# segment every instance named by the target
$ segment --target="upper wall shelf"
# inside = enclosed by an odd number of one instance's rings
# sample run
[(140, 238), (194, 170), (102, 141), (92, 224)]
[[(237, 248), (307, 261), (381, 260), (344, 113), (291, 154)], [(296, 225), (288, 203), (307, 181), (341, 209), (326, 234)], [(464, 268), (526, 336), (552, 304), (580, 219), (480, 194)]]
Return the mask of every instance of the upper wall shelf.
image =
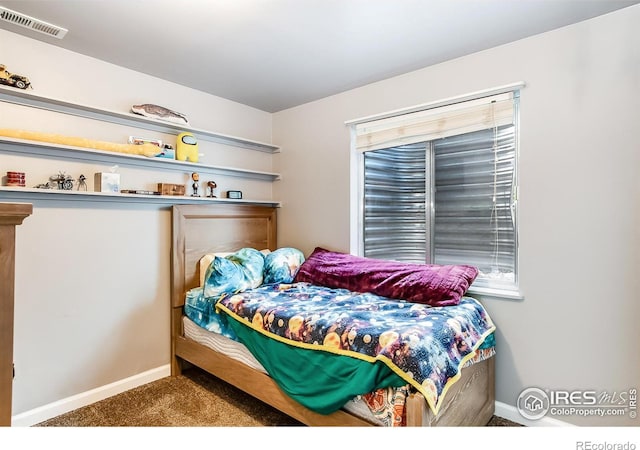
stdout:
[(273, 153), (279, 152), (279, 147), (270, 144), (218, 133), (155, 120), (139, 115), (102, 109), (29, 93), (30, 92), (0, 86), (0, 101), (43, 109), (81, 117), (88, 118), (165, 133), (176, 135), (187, 130), (201, 140), (223, 144), (262, 152)]

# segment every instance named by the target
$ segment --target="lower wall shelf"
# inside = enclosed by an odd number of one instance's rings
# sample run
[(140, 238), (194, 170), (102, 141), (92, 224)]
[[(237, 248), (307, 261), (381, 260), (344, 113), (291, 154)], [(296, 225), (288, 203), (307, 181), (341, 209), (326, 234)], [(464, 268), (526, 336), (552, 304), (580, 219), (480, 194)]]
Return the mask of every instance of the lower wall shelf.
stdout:
[(14, 187), (0, 187), (0, 200), (15, 200), (19, 201), (32, 200), (80, 201), (93, 202), (107, 202), (161, 204), (187, 204), (198, 203), (251, 204), (264, 205), (276, 207), (280, 207), (280, 202), (276, 201), (266, 200), (234, 199), (202, 197), (155, 195), (147, 195), (101, 192), (77, 191), (53, 189), (45, 189)]

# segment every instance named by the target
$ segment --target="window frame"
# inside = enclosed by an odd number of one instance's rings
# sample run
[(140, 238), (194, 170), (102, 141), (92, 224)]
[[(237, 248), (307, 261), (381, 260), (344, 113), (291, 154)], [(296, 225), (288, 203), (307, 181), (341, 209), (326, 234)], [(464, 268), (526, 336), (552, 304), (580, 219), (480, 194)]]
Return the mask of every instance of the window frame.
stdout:
[[(377, 120), (439, 107), (503, 93), (519, 91), (526, 85), (522, 82), (508, 85), (429, 103), (366, 117), (345, 122), (350, 128), (350, 199), (351, 203), (350, 214), (350, 252), (359, 255), (364, 255), (364, 153), (356, 148), (356, 125)], [(515, 156), (514, 167), (515, 189), (513, 202), (515, 203), (515, 278), (513, 287), (471, 286), (468, 292), (486, 298), (517, 300), (523, 300), (520, 283), (519, 219), (519, 157), (520, 139), (519, 102), (515, 102)], [(433, 221), (434, 208), (433, 197), (431, 194), (427, 208), (431, 216), (427, 219)], [(432, 178), (434, 168), (432, 160), (428, 165)], [(431, 228), (431, 243), (433, 243), (433, 228)], [(432, 149), (429, 152), (431, 159), (434, 153)], [(428, 141), (431, 147), (433, 141)]]

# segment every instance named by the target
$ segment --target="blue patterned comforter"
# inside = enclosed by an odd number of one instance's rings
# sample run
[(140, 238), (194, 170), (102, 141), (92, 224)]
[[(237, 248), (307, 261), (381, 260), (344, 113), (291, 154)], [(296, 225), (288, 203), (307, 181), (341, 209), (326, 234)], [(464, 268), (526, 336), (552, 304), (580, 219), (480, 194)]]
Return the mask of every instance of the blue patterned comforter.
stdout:
[[(192, 299), (186, 305), (202, 302), (197, 309), (191, 308), (192, 317), (200, 315), (200, 322), (209, 321), (208, 328), (225, 326), (225, 316), (268, 337), (295, 347), (348, 356), (369, 362), (381, 362), (424, 395), (432, 410), (436, 415), (447, 390), (459, 377), (462, 366), (475, 355), (475, 351), (496, 328), (481, 303), (472, 298), (464, 296), (458, 306), (435, 307), (388, 298), (366, 293), (357, 293), (342, 289), (333, 289), (304, 283), (263, 285), (238, 294), (223, 296), (208, 306), (204, 306), (207, 302), (196, 289), (191, 293)], [(214, 307), (222, 314), (214, 322), (210, 319), (215, 316)], [(200, 312), (209, 308), (207, 314)]]

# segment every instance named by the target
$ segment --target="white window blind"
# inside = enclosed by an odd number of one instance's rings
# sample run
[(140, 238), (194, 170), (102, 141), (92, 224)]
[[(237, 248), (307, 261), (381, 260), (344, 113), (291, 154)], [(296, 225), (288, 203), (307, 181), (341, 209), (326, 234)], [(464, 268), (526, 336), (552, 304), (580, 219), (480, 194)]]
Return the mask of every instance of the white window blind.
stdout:
[(514, 286), (516, 281), (517, 243), (515, 216), (515, 125), (504, 125), (494, 129), (482, 130), (433, 141), (434, 173), (432, 183), (434, 192), (432, 262), (439, 264), (469, 264), (479, 268), (478, 284), (489, 287), (502, 288)]
[(384, 259), (441, 264), (470, 264), (479, 268), (480, 273), (474, 285), (505, 291), (517, 291), (517, 135), (518, 127), (517, 114), (519, 91), (515, 90), (471, 100), (354, 124), (354, 147), (359, 155), (361, 187), (360, 209), (362, 213), (359, 247), (365, 256)]
[(364, 160), (364, 215), (363, 219), (364, 247), (364, 256), (380, 259), (386, 259), (410, 262), (424, 262), (428, 260), (427, 252), (429, 248), (428, 236), (429, 226), (427, 216), (428, 193), (426, 189), (427, 154), (424, 142), (410, 145), (368, 152)]
[(361, 151), (367, 151), (385, 148), (399, 145), (430, 141), (437, 139), (481, 130), (512, 123), (514, 115), (513, 94), (511, 92), (425, 110), (358, 124), (356, 126), (356, 148)]

